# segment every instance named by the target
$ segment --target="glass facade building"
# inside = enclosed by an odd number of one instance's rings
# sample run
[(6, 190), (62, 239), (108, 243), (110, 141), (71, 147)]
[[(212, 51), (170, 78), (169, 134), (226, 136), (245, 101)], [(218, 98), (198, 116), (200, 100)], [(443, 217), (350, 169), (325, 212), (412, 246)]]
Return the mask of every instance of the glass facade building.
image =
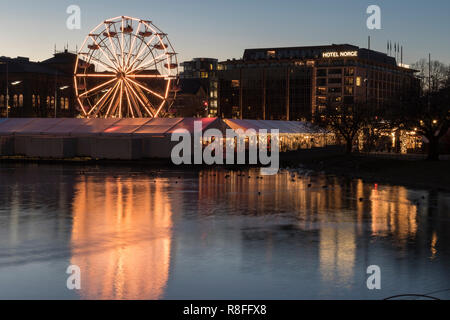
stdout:
[(395, 99), (400, 99), (413, 90), (418, 90), (419, 81), (415, 76), (415, 71), (397, 63), (396, 59), (380, 52), (361, 48), (351, 45), (334, 45), (307, 47), (246, 49), (241, 60), (227, 60), (219, 64), (219, 113), (222, 117), (277, 120), (308, 120), (328, 107), (352, 106), (356, 103), (368, 103), (381, 105)]

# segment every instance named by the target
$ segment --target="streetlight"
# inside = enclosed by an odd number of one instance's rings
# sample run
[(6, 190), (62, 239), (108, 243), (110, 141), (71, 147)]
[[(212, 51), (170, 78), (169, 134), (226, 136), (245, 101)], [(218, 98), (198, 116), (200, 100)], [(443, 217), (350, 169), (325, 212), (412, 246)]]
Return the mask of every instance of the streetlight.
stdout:
[(9, 69), (8, 60), (5, 61), (7, 62), (0, 62), (0, 64), (5, 64), (6, 66), (6, 97), (5, 101), (6, 111), (6, 116), (8, 119), (9, 115)]
[(57, 87), (56, 86), (55, 93), (55, 102), (54, 100), (55, 106), (55, 117), (56, 119), (57, 105), (58, 101), (57, 94), (58, 90), (62, 91), (67, 89), (71, 86), (66, 85), (65, 86)]

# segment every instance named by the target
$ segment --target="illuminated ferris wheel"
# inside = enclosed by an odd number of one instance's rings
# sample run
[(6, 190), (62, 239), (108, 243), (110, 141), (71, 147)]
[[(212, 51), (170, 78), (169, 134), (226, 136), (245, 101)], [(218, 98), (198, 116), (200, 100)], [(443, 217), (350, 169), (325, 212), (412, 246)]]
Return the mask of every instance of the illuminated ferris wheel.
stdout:
[(88, 118), (103, 117), (103, 118), (144, 117), (154, 118), (162, 115), (169, 109), (175, 98), (178, 78), (178, 64), (176, 54), (166, 34), (164, 33), (150, 21), (124, 16), (106, 20), (93, 29), (87, 37), (78, 53), (76, 62), (74, 79), (76, 96), (81, 110), (81, 115)]

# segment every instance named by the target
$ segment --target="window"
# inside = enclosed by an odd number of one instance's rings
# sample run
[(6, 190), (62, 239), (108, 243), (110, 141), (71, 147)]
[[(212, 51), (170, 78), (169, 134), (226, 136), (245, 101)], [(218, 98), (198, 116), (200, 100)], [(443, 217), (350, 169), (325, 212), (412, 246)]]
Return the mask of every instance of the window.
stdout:
[(335, 97), (334, 97), (330, 100), (333, 102), (342, 102), (342, 97), (341, 96), (337, 96)]
[(267, 53), (267, 58), (275, 58), (276, 54), (276, 51), (272, 50), (268, 50)]
[(327, 90), (325, 87), (318, 87), (316, 91), (318, 95), (322, 95), (326, 94)]
[(69, 99), (67, 98), (65, 98), (65, 109), (68, 110), (69, 108)]
[(327, 75), (327, 70), (325, 69), (318, 69), (317, 72), (317, 77), (326, 77)]
[(327, 84), (326, 78), (319, 78), (321, 79), (317, 79), (316, 84), (318, 86), (326, 86)]
[(346, 68), (345, 71), (345, 75), (348, 76), (353, 76), (354, 74), (354, 70), (355, 72), (354, 68)]
[(13, 97), (13, 107), (17, 107), (18, 105), (18, 97), (19, 96), (15, 95)]
[(352, 77), (346, 77), (345, 80), (345, 85), (353, 85), (354, 83), (354, 78)]
[(356, 77), (356, 86), (360, 87), (361, 85), (361, 77)]
[(23, 95), (24, 94), (20, 94), (19, 96), (19, 100), (18, 103), (19, 107), (23, 107), (24, 100)]
[(317, 104), (325, 104), (327, 100), (328, 99), (324, 96), (318, 96), (317, 99)]
[(232, 80), (231, 85), (232, 88), (236, 88), (240, 87), (240, 80)]
[(342, 69), (329, 69), (328, 72), (329, 75), (338, 75), (342, 74)]
[(341, 78), (329, 78), (328, 81), (329, 84), (342, 84), (342, 82)]
[(345, 96), (344, 99), (344, 104), (353, 104), (354, 102), (354, 97), (352, 96)]
[(345, 95), (353, 95), (353, 87), (350, 87), (346, 86), (344, 90)]
[(5, 97), (4, 95), (0, 95), (0, 107), (5, 107)]
[(36, 107), (36, 97), (33, 93), (32, 98), (32, 106), (33, 108)]
[(342, 91), (341, 87), (332, 87), (328, 89), (329, 93), (341, 93)]

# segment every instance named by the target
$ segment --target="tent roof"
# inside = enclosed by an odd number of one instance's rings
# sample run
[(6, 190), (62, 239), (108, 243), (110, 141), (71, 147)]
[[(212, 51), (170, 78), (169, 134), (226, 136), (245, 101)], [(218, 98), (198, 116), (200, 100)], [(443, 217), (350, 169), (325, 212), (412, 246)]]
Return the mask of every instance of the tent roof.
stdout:
[(134, 132), (134, 134), (141, 135), (160, 135), (165, 133), (171, 129), (173, 127), (183, 120), (183, 118), (157, 118), (150, 121), (144, 125)]
[(324, 133), (327, 132), (310, 123), (294, 121), (262, 120), (250, 120), (207, 118), (161, 118), (153, 119), (145, 118), (123, 119), (103, 119), (97, 118), (93, 119), (35, 118), (11, 118), (7, 119), (0, 119), (0, 134), (7, 135), (13, 134), (24, 135), (28, 134), (31, 135), (46, 134), (55, 135), (90, 135), (94, 134), (109, 135), (159, 135), (172, 133), (179, 129), (185, 129), (192, 133), (194, 132), (194, 121), (202, 121), (202, 132), (215, 123), (219, 129), (229, 128), (236, 130), (241, 129), (245, 131), (249, 129), (253, 129), (257, 131), (278, 129), (281, 134), (305, 134)]
[(271, 130), (278, 129), (280, 134), (301, 134), (306, 133), (310, 134), (317, 133), (324, 133), (325, 131), (318, 127), (306, 122), (293, 121), (271, 120), (251, 120), (229, 119), (224, 119), (224, 121), (231, 129), (236, 130), (240, 129), (245, 131), (249, 129), (253, 129), (257, 131), (262, 130)]

